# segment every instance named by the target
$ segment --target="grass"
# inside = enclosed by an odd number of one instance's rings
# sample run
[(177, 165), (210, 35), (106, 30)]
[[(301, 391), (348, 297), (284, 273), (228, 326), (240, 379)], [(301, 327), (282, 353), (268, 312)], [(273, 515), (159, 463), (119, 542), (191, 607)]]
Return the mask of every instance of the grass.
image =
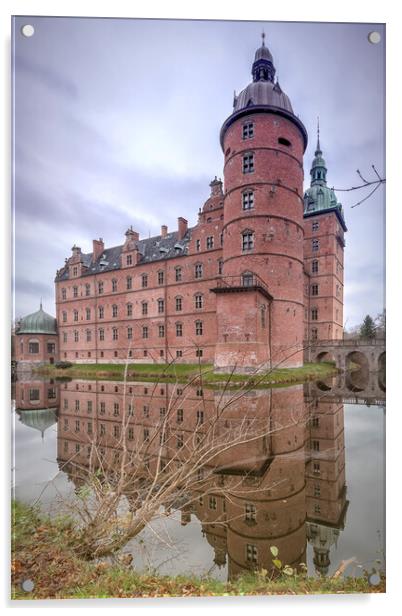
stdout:
[[(231, 386), (238, 386), (244, 384), (264, 386), (274, 384), (278, 385), (283, 384), (298, 383), (320, 378), (325, 378), (338, 372), (333, 363), (319, 362), (321, 363), (307, 363), (299, 368), (279, 368), (268, 372), (251, 375), (232, 374), (231, 376), (213, 372), (213, 366), (209, 364), (182, 364), (174, 363), (170, 365), (160, 364), (128, 364), (127, 371), (127, 381), (152, 381), (159, 380), (169, 382), (185, 383), (191, 381), (198, 382), (202, 376), (203, 384), (225, 384), (229, 377)], [(40, 368), (35, 372), (52, 377), (62, 377), (96, 379), (104, 379), (123, 380), (125, 369), (125, 364), (73, 364), (72, 368), (60, 369), (53, 365)]]
[[(37, 599), (138, 597), (178, 597), (303, 594), (385, 593), (385, 578), (376, 586), (370, 586), (366, 578), (323, 578), (309, 577), (300, 574), (289, 576), (282, 574), (272, 580), (266, 571), (245, 574), (231, 582), (220, 582), (210, 578), (180, 576), (174, 577), (138, 573), (124, 564), (112, 565), (104, 562), (92, 563), (79, 559), (73, 550), (74, 526), (68, 519), (49, 519), (40, 514), (37, 510), (13, 501), (12, 510), (12, 599)], [(32, 580), (34, 587), (32, 591), (26, 593), (22, 588), (23, 580)]]

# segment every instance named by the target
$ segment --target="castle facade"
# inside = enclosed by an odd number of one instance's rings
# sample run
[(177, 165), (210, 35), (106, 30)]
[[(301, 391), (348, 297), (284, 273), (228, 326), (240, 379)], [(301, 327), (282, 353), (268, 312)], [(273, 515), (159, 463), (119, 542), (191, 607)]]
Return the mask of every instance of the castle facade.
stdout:
[(307, 143), (307, 132), (275, 77), (273, 58), (263, 39), (252, 64), (252, 82), (234, 98), (233, 111), (223, 124), (219, 137), (224, 157), (224, 182), (216, 178), (210, 183), (210, 195), (199, 212), (197, 224), (190, 229), (185, 218), (180, 217), (174, 232), (163, 225), (159, 236), (141, 239), (137, 230), (129, 228), (121, 245), (107, 248), (102, 239), (93, 240), (93, 252), (84, 254), (76, 245), (55, 277), (59, 359), (82, 363), (141, 362), (210, 362), (220, 371), (247, 371), (269, 366), (300, 366), (303, 362), (303, 349), (311, 340), (341, 338), (343, 334), (343, 261), (345, 223), (342, 208), (326, 179), (327, 171), (318, 136), (310, 187), (303, 193), (303, 156)]

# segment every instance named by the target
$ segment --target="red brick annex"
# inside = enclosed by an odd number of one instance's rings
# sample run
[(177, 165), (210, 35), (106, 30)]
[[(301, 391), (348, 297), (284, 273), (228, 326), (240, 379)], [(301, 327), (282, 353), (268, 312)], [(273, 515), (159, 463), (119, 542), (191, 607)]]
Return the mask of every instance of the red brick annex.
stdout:
[(210, 184), (210, 195), (199, 211), (197, 224), (190, 229), (185, 218), (180, 217), (174, 232), (162, 225), (160, 235), (143, 239), (135, 229), (128, 228), (120, 246), (107, 247), (102, 239), (93, 240), (93, 252), (85, 255), (77, 245), (55, 276), (58, 359), (83, 363), (166, 362), (211, 363), (220, 371), (247, 371), (274, 366), (300, 366), (303, 362), (303, 348), (312, 340), (342, 338), (343, 332), (344, 215), (333, 190), (327, 186), (327, 171), (318, 136), (309, 189), (303, 191), (303, 156), (307, 143), (307, 132), (275, 77), (274, 61), (263, 36), (262, 45), (257, 49), (252, 67), (252, 82), (234, 100), (233, 111), (221, 126), (220, 139), (224, 160), (223, 182), (215, 177)]

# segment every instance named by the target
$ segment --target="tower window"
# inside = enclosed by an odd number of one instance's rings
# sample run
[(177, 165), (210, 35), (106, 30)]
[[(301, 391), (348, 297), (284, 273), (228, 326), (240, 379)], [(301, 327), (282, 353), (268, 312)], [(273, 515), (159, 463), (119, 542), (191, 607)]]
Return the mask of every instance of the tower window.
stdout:
[(141, 278), (142, 282), (142, 288), (147, 288), (148, 284), (148, 276), (146, 274), (142, 274)]
[(196, 264), (195, 267), (195, 278), (199, 279), (202, 278), (203, 274), (203, 268), (202, 264)]
[(247, 562), (253, 563), (257, 563), (257, 556), (258, 554), (256, 545), (248, 544), (246, 546), (246, 558)]
[(256, 508), (254, 504), (252, 503), (246, 503), (245, 506), (245, 520), (248, 521), (255, 521), (256, 519)]
[(115, 292), (117, 291), (117, 281), (118, 280), (114, 279), (112, 281), (112, 291)]
[(164, 300), (162, 299), (158, 299), (157, 303), (158, 305), (158, 313), (160, 314), (164, 312)]
[(311, 333), (311, 337), (312, 341), (316, 341), (318, 338), (318, 332), (317, 328), (312, 328)]
[(252, 286), (253, 286), (253, 275), (251, 272), (247, 272), (242, 275), (242, 285), (247, 287)]
[(278, 138), (278, 143), (287, 147), (291, 147), (292, 144), (291, 143), (288, 139), (281, 137)]
[(218, 274), (221, 275), (222, 275), (223, 271), (223, 260), (219, 260), (218, 263)]
[(311, 320), (318, 320), (318, 310), (317, 308), (313, 308), (311, 311)]
[(254, 124), (251, 122), (247, 122), (249, 123), (243, 124), (242, 131), (242, 138), (244, 139), (248, 139), (254, 137)]
[(127, 276), (126, 282), (126, 286), (127, 290), (131, 290), (132, 288), (132, 278), (130, 275), (128, 278)]
[(314, 221), (313, 223), (312, 221), (312, 231), (318, 231), (319, 229), (319, 223), (318, 221)]
[(254, 233), (251, 231), (244, 231), (242, 234), (242, 250), (245, 251), (249, 251), (253, 249), (254, 247)]
[(212, 236), (208, 236), (206, 242), (207, 249), (212, 249), (214, 246), (214, 237)]
[(181, 311), (182, 309), (182, 298), (180, 297), (176, 297), (175, 300), (176, 311)]
[(182, 337), (183, 333), (183, 327), (182, 323), (176, 323), (176, 336), (178, 337)]
[(176, 282), (180, 282), (182, 279), (182, 268), (180, 267), (176, 267), (175, 270), (175, 278)]
[(313, 239), (312, 242), (312, 251), (318, 251), (320, 247), (320, 244), (318, 239)]
[(243, 210), (249, 210), (254, 208), (254, 191), (250, 190), (242, 193), (242, 206)]
[(203, 298), (202, 294), (196, 294), (195, 297), (195, 307), (196, 309), (200, 309), (203, 308)]
[(317, 296), (318, 294), (318, 288), (319, 290), (318, 284), (312, 284), (311, 287), (311, 295), (313, 296)]
[(319, 269), (319, 264), (318, 260), (313, 260), (312, 263), (312, 273), (318, 273)]
[(243, 155), (243, 173), (250, 173), (254, 172), (254, 154), (250, 153)]
[(198, 335), (203, 335), (203, 322), (199, 320), (198, 319), (195, 323), (195, 334)]

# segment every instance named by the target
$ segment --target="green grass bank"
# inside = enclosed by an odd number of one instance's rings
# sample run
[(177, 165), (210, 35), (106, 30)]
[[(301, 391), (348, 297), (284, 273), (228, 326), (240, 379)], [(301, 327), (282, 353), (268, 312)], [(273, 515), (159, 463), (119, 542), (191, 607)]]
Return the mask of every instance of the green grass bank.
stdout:
[[(37, 511), (18, 502), (13, 502), (12, 510), (12, 599), (20, 600), (33, 599), (96, 598), (202, 597), (209, 596), (320, 594), (385, 593), (385, 578), (376, 586), (370, 586), (366, 578), (339, 577), (335, 578), (314, 578), (299, 574), (288, 575), (280, 574), (275, 580), (265, 571), (247, 574), (231, 582), (219, 582), (206, 577), (170, 577), (151, 574), (141, 574), (124, 564), (92, 563), (79, 559), (74, 551), (74, 526), (67, 520), (51, 520)], [(31, 580), (35, 587), (29, 592), (23, 591), (23, 580)]]

